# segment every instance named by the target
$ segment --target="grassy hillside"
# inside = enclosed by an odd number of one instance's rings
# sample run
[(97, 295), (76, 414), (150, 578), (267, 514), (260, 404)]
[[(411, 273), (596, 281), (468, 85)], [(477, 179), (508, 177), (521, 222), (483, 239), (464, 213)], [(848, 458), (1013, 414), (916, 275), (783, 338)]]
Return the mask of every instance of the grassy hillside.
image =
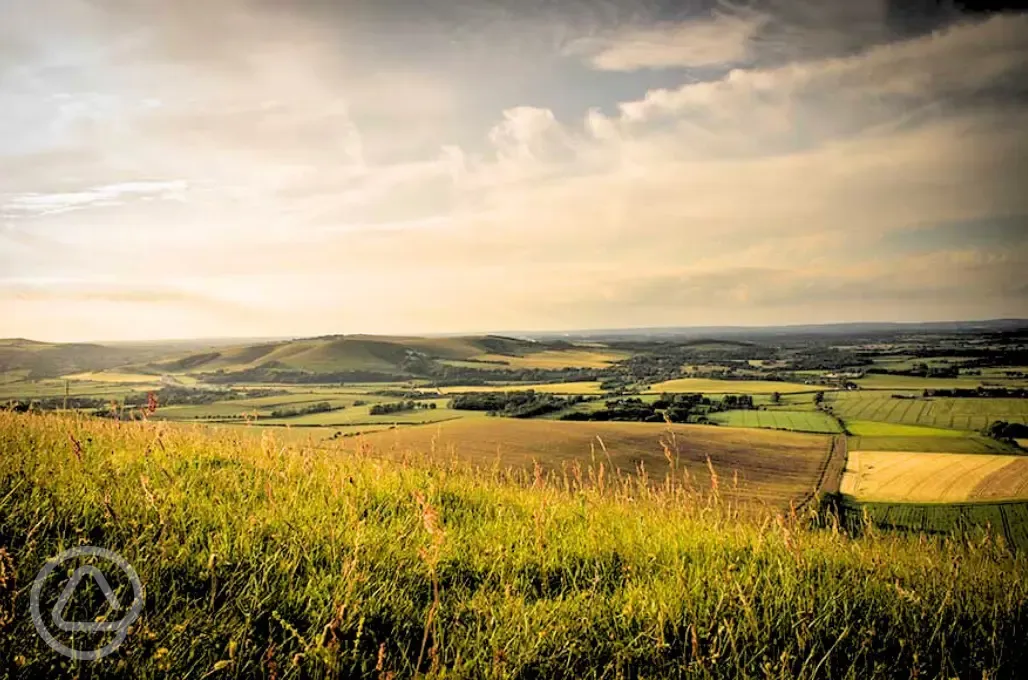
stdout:
[(99, 370), (126, 364), (153, 356), (159, 351), (151, 347), (108, 346), (84, 343), (59, 344), (38, 342), (22, 339), (0, 339), (0, 374), (15, 371), (22, 372), (24, 378), (33, 379), (49, 378), (71, 373)]
[[(961, 541), (869, 533), (857, 539), (838, 531), (806, 529), (800, 518), (735, 518), (718, 502), (684, 490), (684, 474), (656, 487), (610, 476), (601, 491), (595, 467), (582, 485), (527, 475), (485, 474), (412, 456), (403, 462), (382, 459), (368, 447), (350, 455), (287, 445), (267, 433), (258, 439), (158, 423), (134, 424), (0, 413), (0, 610), (0, 674), (12, 677), (88, 677), (655, 678), (772, 678), (1017, 677), (1028, 662), (1023, 633), (1028, 625), (1028, 562), (976, 534)], [(94, 667), (76, 666), (43, 645), (27, 615), (27, 582), (51, 555), (83, 542), (114, 549), (136, 568), (146, 587), (145, 611), (121, 649)], [(67, 619), (82, 620), (97, 616), (91, 602), (73, 599)]]

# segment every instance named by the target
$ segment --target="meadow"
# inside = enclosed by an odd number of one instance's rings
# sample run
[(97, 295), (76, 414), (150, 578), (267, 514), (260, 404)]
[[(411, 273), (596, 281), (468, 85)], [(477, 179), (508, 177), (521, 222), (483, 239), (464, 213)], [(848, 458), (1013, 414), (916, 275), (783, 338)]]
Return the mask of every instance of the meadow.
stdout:
[[(740, 512), (721, 494), (732, 485), (726, 469), (701, 489), (683, 467), (652, 470), (652, 480), (603, 472), (606, 458), (584, 459), (582, 477), (490, 467), (478, 470), (425, 449), (395, 459), (369, 437), (356, 449), (315, 448), (281, 441), (269, 427), (258, 438), (237, 436), (241, 428), (203, 428), (163, 422), (123, 423), (66, 416), (0, 413), (0, 673), (6, 677), (215, 678), (224, 677), (329, 678), (771, 678), (1018, 677), (1028, 660), (1022, 634), (1028, 624), (1028, 557), (1011, 553), (979, 528), (954, 537), (884, 533), (868, 526), (855, 537), (833, 526), (817, 530), (802, 515)], [(101, 544), (124, 555), (146, 583), (145, 611), (118, 652), (91, 667), (55, 655), (36, 635), (27, 613), (25, 585), (48, 557), (79, 543)], [(77, 621), (97, 615), (91, 601), (74, 599), (69, 618)], [(761, 435), (807, 441), (811, 435), (734, 430), (732, 438)], [(697, 442), (721, 428), (696, 428)]]

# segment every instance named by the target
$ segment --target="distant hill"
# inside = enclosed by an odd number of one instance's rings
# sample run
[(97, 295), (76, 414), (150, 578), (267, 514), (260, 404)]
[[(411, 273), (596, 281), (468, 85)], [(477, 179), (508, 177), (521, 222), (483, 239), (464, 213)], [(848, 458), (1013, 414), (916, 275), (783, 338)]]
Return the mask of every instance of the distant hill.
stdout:
[(161, 351), (154, 348), (142, 349), (109, 346), (89, 343), (48, 343), (19, 339), (0, 339), (0, 373), (15, 370), (27, 371), (27, 378), (34, 379), (53, 377), (73, 373), (102, 370), (144, 360), (159, 355)]
[(536, 352), (571, 347), (567, 342), (542, 343), (499, 336), (432, 338), (396, 336), (335, 335), (237, 346), (191, 353), (150, 363), (138, 368), (169, 372), (183, 372), (238, 371), (261, 368), (327, 373), (353, 371), (365, 371), (403, 374), (411, 362), (447, 360), (452, 361), (472, 360), (487, 355), (519, 357)]
[(562, 339), (577, 341), (600, 340), (604, 341), (645, 340), (718, 339), (730, 338), (761, 339), (803, 336), (882, 336), (906, 334), (943, 333), (1007, 333), (1028, 330), (1028, 319), (992, 319), (994, 320), (930, 322), (858, 322), (772, 326), (720, 326), (620, 328), (531, 333), (531, 337), (539, 340)]

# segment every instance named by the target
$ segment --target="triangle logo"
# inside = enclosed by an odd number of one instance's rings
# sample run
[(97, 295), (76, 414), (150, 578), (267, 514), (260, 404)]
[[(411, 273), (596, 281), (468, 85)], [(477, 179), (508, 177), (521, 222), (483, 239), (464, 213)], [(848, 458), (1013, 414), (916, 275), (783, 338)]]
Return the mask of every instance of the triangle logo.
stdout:
[(119, 628), (120, 621), (108, 621), (98, 622), (92, 621), (78, 622), (65, 620), (64, 613), (73, 594), (84, 578), (88, 576), (92, 578), (100, 589), (111, 609), (116, 612), (122, 609), (121, 603), (117, 598), (104, 575), (100, 570), (92, 566), (84, 565), (75, 570), (62, 592), (53, 609), (51, 617), (55, 625), (61, 630), (68, 632), (81, 632), (92, 633), (113, 631)]

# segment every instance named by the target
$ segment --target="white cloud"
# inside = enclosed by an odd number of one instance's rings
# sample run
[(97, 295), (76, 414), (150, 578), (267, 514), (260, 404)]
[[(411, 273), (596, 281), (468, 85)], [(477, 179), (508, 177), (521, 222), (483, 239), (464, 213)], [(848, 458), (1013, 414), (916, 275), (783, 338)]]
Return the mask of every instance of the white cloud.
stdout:
[(696, 67), (734, 64), (745, 61), (749, 54), (750, 42), (765, 20), (756, 15), (740, 16), (718, 14), (708, 19), (696, 19), (679, 23), (661, 24), (619, 31), (608, 35), (580, 39), (571, 43), (566, 51), (570, 54), (583, 56), (594, 68), (605, 71), (629, 71), (678, 67)]
[[(1027, 213), (1028, 117), (1023, 102), (1028, 35), (1026, 18), (1009, 15), (890, 45), (871, 41), (864, 51), (774, 65), (745, 63), (712, 81), (591, 100), (592, 91), (570, 80), (561, 94), (504, 88), (504, 72), (481, 84), (495, 124), (476, 126), (452, 97), (459, 88), (440, 70), (430, 79), (392, 63), (350, 63), (315, 26), (244, 24), (251, 33), (191, 55), (183, 36), (155, 51), (159, 65), (89, 70), (120, 75), (129, 86), (96, 100), (119, 111), (115, 118), (73, 107), (60, 124), (23, 128), (30, 133), (59, 130), (33, 152), (3, 150), (16, 135), (0, 136), (0, 203), (8, 223), (0, 232), (0, 271), (32, 277), (85, 277), (104, 270), (133, 292), (168, 289), (198, 291), (268, 312), (265, 318), (233, 318), (234, 330), (218, 332), (215, 308), (188, 299), (56, 286), (3, 304), (1, 318), (43, 320), (58, 307), (76, 309), (69, 323), (87, 324), (83, 307), (115, 317), (118, 306), (176, 307), (176, 322), (201, 334), (354, 331), (383, 332), (672, 323), (775, 323), (826, 320), (827, 316), (974, 316), (974, 305), (1012, 315), (1026, 304), (1015, 273), (1028, 259), (1008, 243), (964, 243), (925, 254), (893, 254), (881, 245), (887, 235)], [(696, 59), (731, 62), (767, 53), (770, 45), (735, 24), (723, 29), (727, 42), (700, 50), (707, 28), (663, 25), (593, 40), (586, 57), (625, 71)], [(600, 83), (666, 82), (675, 75), (589, 73)], [(469, 129), (464, 137), (426, 134), (422, 119)], [(168, 177), (170, 181), (124, 182), (131, 177)]]
[(189, 186), (187, 182), (180, 180), (172, 181), (132, 181), (90, 188), (82, 191), (58, 193), (32, 193), (15, 195), (0, 205), (0, 215), (11, 218), (52, 215), (95, 207), (122, 205), (126, 201), (151, 200), (182, 200)]

